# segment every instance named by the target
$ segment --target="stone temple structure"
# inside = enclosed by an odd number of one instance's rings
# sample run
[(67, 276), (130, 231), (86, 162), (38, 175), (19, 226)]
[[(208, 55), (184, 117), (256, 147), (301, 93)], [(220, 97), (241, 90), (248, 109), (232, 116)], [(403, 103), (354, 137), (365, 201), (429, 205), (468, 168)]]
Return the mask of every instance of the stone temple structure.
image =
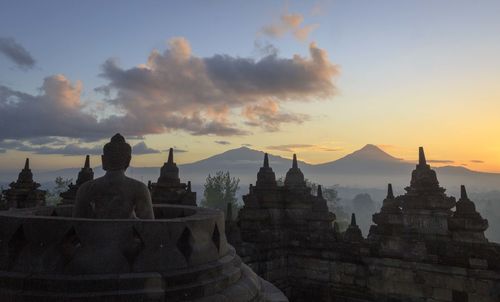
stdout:
[[(0, 212), (0, 301), (183, 301), (267, 301), (271, 302), (288, 301), (278, 289), (258, 276), (240, 260), (233, 247), (228, 244), (225, 234), (224, 216), (221, 211), (180, 205), (152, 205), (146, 185), (125, 176), (124, 172), (130, 162), (131, 148), (118, 133), (104, 148), (103, 162), (104, 176), (82, 184), (77, 193), (75, 205), (42, 206)], [(140, 219), (126, 217), (145, 217)]]
[(362, 233), (359, 227), (356, 223), (356, 218), (354, 213), (352, 213), (351, 220), (351, 222), (347, 228), (343, 235), (343, 240), (346, 241), (354, 243), (355, 242), (362, 242), (364, 238), (363, 239)]
[(61, 204), (73, 204), (76, 198), (76, 194), (79, 187), (84, 183), (90, 180), (93, 180), (94, 176), (93, 170), (90, 166), (90, 159), (89, 155), (86, 155), (84, 166), (80, 171), (76, 180), (76, 184), (69, 184), (69, 189), (66, 191), (61, 193), (60, 196), (62, 199)]
[(125, 219), (107, 220), (72, 218), (72, 204), (53, 207), (43, 207), (0, 212), (0, 301), (203, 301), (287, 301), (280, 291), (259, 277), (243, 263), (225, 239), (223, 212), (195, 207), (168, 205), (154, 205), (156, 220)]
[(294, 260), (300, 261), (302, 253), (307, 253), (307, 247), (327, 250), (328, 243), (334, 240), (335, 235), (332, 225), (335, 215), (329, 212), (325, 200), (322, 196), (320, 187), (317, 196), (310, 195), (311, 189), (306, 184), (303, 173), (298, 167), (296, 156), (294, 156), (291, 169), (287, 172), (283, 186), (278, 186), (276, 181), (275, 174), (269, 164), (268, 155), (265, 154), (264, 163), (257, 175), (257, 181), (255, 186), (251, 186), (248, 194), (243, 196), (245, 205), (239, 212), (238, 224), (241, 236), (229, 235), (232, 239), (241, 237), (242, 243), (235, 243), (238, 253), (251, 268), (265, 279), (276, 285), (290, 297), (297, 280), (300, 276), (295, 274)]
[(440, 187), (435, 173), (426, 162), (424, 151), (422, 147), (419, 147), (419, 162), (412, 174), (410, 186), (404, 189), (407, 191), (405, 195), (400, 197), (402, 203), (403, 219), (403, 224), (405, 228), (422, 235), (443, 236), (447, 236), (449, 231), (448, 226), (448, 218), (451, 214), (451, 210), (455, 205), (455, 198), (446, 196), (444, 188)]
[(4, 198), (3, 193), (0, 189), (0, 211), (7, 210), (8, 210), (8, 207), (5, 199)]
[(465, 186), (461, 185), (461, 196), (456, 205), (456, 210), (448, 221), (450, 231), (454, 239), (458, 241), (471, 242), (486, 242), (487, 240), (484, 235), (484, 231), (488, 228), (488, 221), (482, 218), (475, 208), (475, 204), (468, 198)]
[(403, 233), (403, 219), (401, 207), (401, 201), (394, 196), (393, 191), (392, 185), (388, 183), (387, 196), (383, 201), (382, 207), (379, 213), (373, 214), (372, 220), (377, 225), (373, 225), (370, 230), (370, 235), (372, 239), (376, 238), (378, 235), (397, 236)]
[(160, 171), (160, 176), (156, 183), (149, 183), (148, 186), (151, 192), (152, 200), (154, 204), (172, 204), (196, 206), (196, 193), (191, 191), (191, 183), (189, 182), (186, 184), (180, 182), (179, 173), (179, 169), (173, 159), (173, 148), (169, 148), (169, 152), (168, 161), (163, 165)]
[(464, 186), (458, 202), (445, 194), (445, 190), (439, 185), (435, 171), (426, 163), (424, 151), (419, 149), (419, 162), (412, 174), (411, 181), (404, 195), (395, 197), (391, 185), (388, 186), (387, 196), (379, 213), (373, 215), (373, 223), (367, 239), (363, 238), (353, 215), (350, 226), (344, 233), (340, 233), (334, 222), (335, 215), (328, 213), (320, 189), (315, 197), (303, 183), (303, 175), (297, 166), (295, 156), (284, 186), (278, 186), (266, 156), (263, 167), (258, 172), (256, 186), (250, 186), (249, 193), (243, 197), (245, 205), (240, 211), (237, 221), (226, 223), (231, 227), (228, 237), (244, 261), (260, 275), (280, 288), (291, 301), (396, 302), (410, 301), (455, 302), (470, 301), (487, 302), (500, 301), (500, 245), (488, 242), (483, 233), (489, 224), (476, 210), (473, 202), (468, 198)]
[(131, 158), (131, 148), (118, 133), (104, 146), (103, 165), (106, 175), (93, 181), (88, 159), (78, 178), (75, 202), (56, 206), (43, 206), (43, 192), (33, 180), (28, 161), (19, 178), (4, 194), (14, 209), (0, 212), (0, 301), (289, 301), (392, 302), (500, 302), (500, 245), (488, 241), (483, 232), (489, 227), (462, 186), (459, 201), (447, 195), (439, 183), (435, 171), (427, 164), (423, 148), (419, 148), (419, 160), (403, 195), (395, 196), (390, 183), (381, 210), (373, 215), (373, 223), (367, 238), (363, 237), (353, 212), (350, 225), (344, 232), (340, 232), (333, 213), (329, 211), (320, 185), (315, 196), (308, 187), (295, 155), (282, 185), (278, 184), (266, 154), (255, 183), (243, 197), (244, 204), (235, 222), (229, 217), (225, 222), (223, 212), (187, 205), (186, 200), (196, 200), (188, 185), (180, 183), (179, 172), (171, 150), (157, 183), (148, 186), (124, 175)]
[(9, 189), (3, 191), (4, 196), (6, 204), (6, 208), (26, 208), (31, 207), (40, 206), (45, 204), (45, 197), (46, 191), (38, 189), (41, 185), (33, 180), (33, 175), (31, 171), (29, 163), (29, 159), (27, 157), (24, 168), (19, 174), (17, 181), (11, 183)]

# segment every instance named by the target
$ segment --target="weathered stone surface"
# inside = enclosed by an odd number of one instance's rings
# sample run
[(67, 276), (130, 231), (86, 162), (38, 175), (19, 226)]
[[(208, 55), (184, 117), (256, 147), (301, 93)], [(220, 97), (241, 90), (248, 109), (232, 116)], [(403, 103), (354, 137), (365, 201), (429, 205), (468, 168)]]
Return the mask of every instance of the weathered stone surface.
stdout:
[(3, 193), (5, 200), (5, 208), (26, 208), (30, 207), (43, 206), (45, 203), (45, 197), (46, 191), (39, 190), (40, 184), (35, 182), (33, 179), (33, 175), (30, 168), (29, 160), (27, 157), (23, 170), (19, 173), (18, 180), (9, 184), (10, 188), (3, 191)]
[(108, 219), (124, 219), (131, 218), (154, 219), (154, 215), (151, 201), (151, 197), (145, 184), (141, 182), (126, 176), (125, 172), (130, 163), (131, 157), (131, 146), (126, 142), (124, 137), (117, 133), (112, 137), (110, 141), (104, 145), (102, 159), (102, 165), (107, 174), (94, 180), (89, 180), (81, 184), (77, 192), (75, 203), (73, 216), (81, 218)]
[[(255, 184), (244, 197), (245, 204), (236, 221), (229, 217), (225, 222), (221, 212), (193, 207), (159, 205), (155, 207), (156, 220), (118, 219), (72, 219), (72, 206), (32, 208), (0, 213), (0, 301), (7, 301), (226, 301), (286, 301), (285, 293), (293, 301), (419, 301), (498, 301), (500, 294), (500, 245), (486, 241), (484, 234), (488, 224), (476, 210), (463, 187), (460, 200), (456, 203), (439, 185), (436, 174), (425, 161), (425, 155), (421, 148), (419, 162), (412, 174), (412, 180), (404, 195), (395, 197), (390, 184), (381, 211), (373, 215), (374, 223), (366, 241), (361, 235), (354, 216), (346, 232), (340, 233), (334, 223), (335, 215), (329, 212), (319, 186), (317, 196), (312, 195), (294, 157), (283, 186), (278, 185), (266, 155)], [(172, 155), (164, 167), (158, 183), (169, 183), (170, 188), (179, 188), (180, 180)], [(18, 183), (31, 178), (29, 167), (19, 177)], [(228, 243), (227, 239), (234, 244), (241, 260)], [(109, 163), (114, 167), (119, 166), (120, 160)], [(271, 283), (257, 277), (251, 269)], [(178, 200), (176, 195), (167, 199)]]
[(445, 190), (439, 186), (435, 172), (426, 163), (422, 148), (419, 163), (412, 175), (412, 180), (404, 196), (395, 197), (390, 184), (381, 211), (373, 215), (374, 224), (366, 241), (356, 225), (354, 214), (347, 232), (341, 233), (332, 224), (334, 216), (328, 212), (324, 206), (320, 188), (317, 196), (312, 196), (309, 189), (301, 184), (304, 177), (297, 165), (295, 157), (284, 186), (275, 185), (274, 174), (266, 161), (259, 172), (256, 186), (251, 186), (248, 194), (244, 196), (245, 207), (241, 210), (236, 224), (240, 233), (239, 241), (234, 243), (239, 254), (256, 272), (282, 289), (292, 301), (391, 301), (437, 301), (497, 301), (500, 296), (500, 246), (489, 242), (482, 237), (487, 224), (475, 210), (473, 203), (463, 194), (457, 205), (457, 212), (450, 211), (455, 205), (454, 198), (444, 195)]
[(196, 192), (192, 192), (190, 181), (186, 184), (180, 182), (179, 174), (179, 170), (173, 158), (173, 149), (170, 148), (167, 162), (165, 162), (160, 171), (160, 176), (156, 183), (149, 183), (148, 186), (151, 192), (152, 200), (154, 204), (176, 204), (181, 205), (196, 206)]
[(74, 204), (76, 197), (77, 192), (80, 186), (84, 183), (88, 181), (93, 180), (94, 176), (93, 170), (90, 167), (90, 158), (87, 154), (85, 161), (84, 166), (79, 173), (75, 184), (71, 183), (67, 191), (61, 193), (60, 196), (62, 199), (60, 204)]
[(447, 236), (449, 231), (448, 226), (448, 219), (451, 215), (451, 210), (455, 205), (455, 198), (446, 196), (444, 188), (440, 187), (437, 178), (436, 173), (426, 162), (424, 151), (422, 147), (419, 147), (419, 162), (413, 171), (410, 186), (405, 188), (406, 194), (397, 198), (401, 200), (402, 205), (403, 219), (403, 224), (408, 230), (425, 235), (442, 235)]
[[(243, 301), (289, 301), (274, 285), (264, 281), (242, 262), (226, 239), (224, 215), (221, 211), (180, 205), (157, 205), (153, 211), (149, 191), (144, 184), (126, 177), (124, 173), (131, 159), (131, 149), (122, 136), (117, 133), (104, 148), (103, 163), (106, 176), (83, 183), (78, 190), (75, 205), (62, 205), (54, 207), (32, 207), (0, 212), (0, 301)], [(32, 179), (27, 160), (26, 167), (20, 175), (20, 183), (31, 183)], [(267, 268), (282, 273), (282, 267), (270, 262)], [(173, 176), (165, 172), (163, 176)]]
[(344, 240), (350, 242), (359, 242), (363, 241), (363, 238), (361, 230), (359, 228), (356, 223), (356, 218), (354, 213), (352, 213), (351, 220), (351, 222), (344, 234), (343, 237)]
[(449, 219), (448, 224), (454, 240), (470, 242), (484, 242), (488, 240), (484, 237), (484, 232), (488, 227), (488, 221), (482, 218), (480, 214), (476, 210), (474, 203), (468, 198), (465, 186), (461, 185), (461, 197), (456, 206), (456, 210)]
[[(6, 301), (33, 301), (37, 300), (72, 301), (83, 299), (87, 301), (105, 301), (109, 299), (133, 301), (177, 301), (184, 300), (203, 301), (212, 295), (220, 295), (229, 301), (285, 301), (278, 290), (267, 284), (263, 287), (261, 279), (244, 266), (226, 240), (224, 233), (224, 220), (222, 212), (201, 208), (163, 205), (155, 207), (157, 217), (168, 217), (149, 221), (132, 219), (116, 220), (76, 219), (61, 214), (71, 214), (71, 206), (63, 206), (67, 211), (59, 211), (60, 216), (45, 216), (56, 208), (47, 207), (0, 212), (0, 274), (1, 278), (0, 289)], [(214, 243), (213, 234), (216, 229), (220, 231), (218, 240)], [(177, 244), (185, 235), (188, 229), (189, 233), (183, 244)], [(266, 299), (265, 290), (271, 291)], [(185, 252), (186, 248), (190, 251), (189, 256)]]

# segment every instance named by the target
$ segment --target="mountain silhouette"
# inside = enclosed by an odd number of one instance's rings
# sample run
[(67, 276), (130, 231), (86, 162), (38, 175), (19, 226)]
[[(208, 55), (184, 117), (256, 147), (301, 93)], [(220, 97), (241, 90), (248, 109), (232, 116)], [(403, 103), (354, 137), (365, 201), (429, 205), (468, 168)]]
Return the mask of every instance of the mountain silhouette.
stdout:
[[(326, 186), (335, 185), (363, 188), (385, 188), (387, 183), (392, 183), (400, 191), (410, 183), (411, 171), (415, 168), (415, 164), (392, 156), (375, 145), (369, 144), (362, 148), (334, 161), (318, 164), (309, 164), (300, 160), (300, 152), (298, 156), (298, 163), (306, 178)], [(195, 162), (179, 165), (181, 181), (191, 180), (195, 188), (201, 186), (209, 174), (214, 174), (219, 170), (229, 171), (232, 176), (240, 178), (240, 184), (243, 188), (251, 183), (255, 183), (257, 173), (263, 162), (264, 152), (246, 147), (239, 147)], [(454, 166), (436, 167), (438, 178), (442, 185), (451, 189), (458, 188), (461, 184), (465, 184), (472, 190), (492, 190), (500, 188), (500, 174), (473, 171), (464, 167)], [(162, 163), (158, 163), (158, 167), (130, 167), (126, 174), (145, 182), (157, 180)], [(52, 182), (58, 176), (75, 179), (80, 168), (70, 168), (61, 170), (38, 173), (34, 170), (36, 180), (43, 183)], [(269, 154), (270, 165), (278, 177), (284, 176), (292, 163), (291, 159)], [(17, 173), (4, 173), (0, 175), (2, 183), (7, 184), (17, 178)], [(96, 178), (104, 173), (100, 166), (94, 168)]]
[(338, 163), (346, 161), (358, 160), (369, 161), (374, 161), (395, 162), (399, 162), (402, 160), (388, 154), (377, 146), (372, 144), (367, 144), (362, 148), (349, 154), (344, 157), (334, 161)]
[(375, 145), (369, 144), (362, 148), (337, 160), (317, 165), (316, 166), (316, 172), (320, 174), (345, 174), (380, 175), (391, 175), (404, 173), (406, 171), (411, 170), (414, 165), (392, 156), (387, 153)]
[[(262, 166), (264, 157), (264, 152), (246, 147), (242, 147), (230, 150), (196, 162), (180, 165), (181, 171), (189, 174), (194, 173), (198, 173), (199, 171), (214, 172), (218, 170), (229, 170), (233, 174), (250, 174), (255, 176), (260, 167)], [(291, 160), (278, 156), (269, 154), (269, 162), (274, 171), (285, 172), (291, 167)], [(311, 165), (299, 160), (299, 164), (303, 167), (307, 167)]]

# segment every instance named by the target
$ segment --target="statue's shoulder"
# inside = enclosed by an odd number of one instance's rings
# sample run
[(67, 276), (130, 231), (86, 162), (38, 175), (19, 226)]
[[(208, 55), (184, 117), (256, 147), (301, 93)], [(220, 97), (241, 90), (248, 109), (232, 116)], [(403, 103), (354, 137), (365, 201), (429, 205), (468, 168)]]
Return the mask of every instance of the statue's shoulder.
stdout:
[(91, 190), (94, 186), (96, 179), (92, 180), (90, 180), (80, 185), (77, 191), (77, 196), (86, 196)]
[(144, 189), (145, 187), (147, 190), (147, 185), (144, 183), (138, 180), (128, 177), (125, 178), (127, 185), (132, 186), (136, 188)]
[(88, 181), (83, 184), (81, 185), (86, 187), (90, 188), (92, 187), (106, 182), (106, 180), (104, 176), (102, 176)]
[(95, 179), (87, 181), (81, 185), (80, 186), (78, 190), (78, 191), (87, 192), (91, 190), (97, 186), (98, 188), (99, 186), (99, 184), (104, 182), (103, 176)]

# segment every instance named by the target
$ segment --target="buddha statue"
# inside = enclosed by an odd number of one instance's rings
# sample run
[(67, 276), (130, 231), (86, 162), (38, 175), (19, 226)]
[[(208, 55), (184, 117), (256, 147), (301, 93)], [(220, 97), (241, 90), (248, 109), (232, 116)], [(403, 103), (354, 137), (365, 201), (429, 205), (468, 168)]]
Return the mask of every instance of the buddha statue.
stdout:
[(128, 168), (131, 158), (131, 147), (120, 134), (116, 134), (111, 139), (103, 148), (102, 165), (107, 174), (97, 179), (88, 181), (81, 185), (77, 192), (73, 214), (74, 217), (101, 219), (127, 219), (131, 218), (150, 219), (154, 219), (151, 197), (147, 186), (143, 183), (126, 176), (124, 171)]

